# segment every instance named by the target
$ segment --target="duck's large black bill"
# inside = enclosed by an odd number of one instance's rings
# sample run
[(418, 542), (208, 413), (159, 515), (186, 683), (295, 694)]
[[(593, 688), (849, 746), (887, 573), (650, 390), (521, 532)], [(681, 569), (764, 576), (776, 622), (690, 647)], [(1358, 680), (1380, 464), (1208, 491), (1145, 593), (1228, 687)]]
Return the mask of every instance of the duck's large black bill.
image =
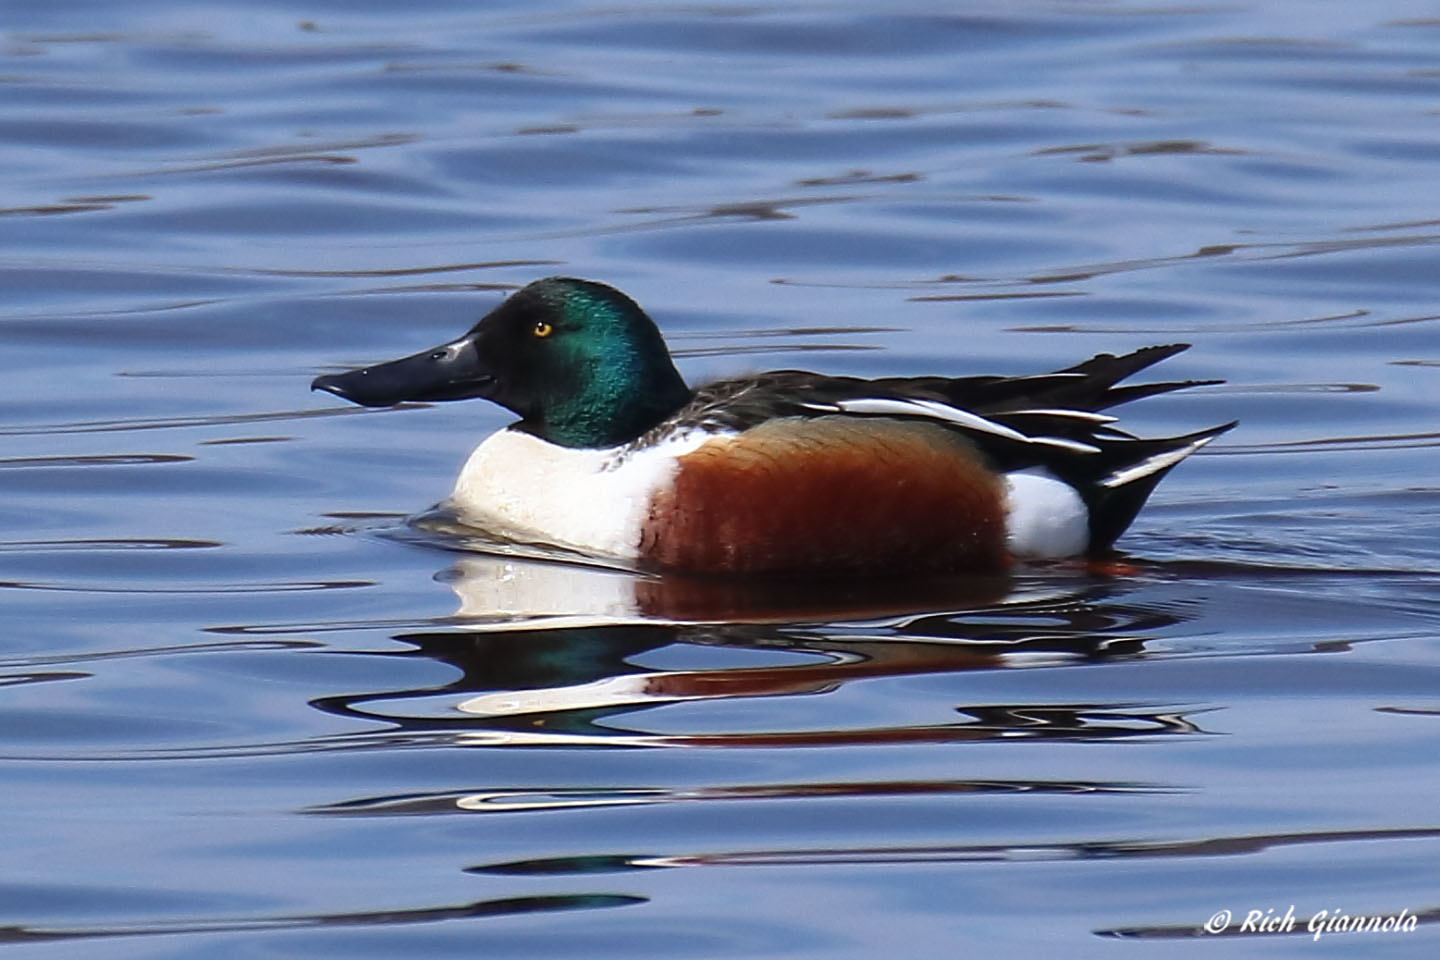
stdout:
[(375, 407), (389, 406), (406, 401), (433, 402), (485, 397), (495, 378), (480, 364), (473, 340), (467, 336), (451, 343), (396, 360), (339, 374), (323, 375), (312, 381), (311, 390), (323, 390), (360, 405)]

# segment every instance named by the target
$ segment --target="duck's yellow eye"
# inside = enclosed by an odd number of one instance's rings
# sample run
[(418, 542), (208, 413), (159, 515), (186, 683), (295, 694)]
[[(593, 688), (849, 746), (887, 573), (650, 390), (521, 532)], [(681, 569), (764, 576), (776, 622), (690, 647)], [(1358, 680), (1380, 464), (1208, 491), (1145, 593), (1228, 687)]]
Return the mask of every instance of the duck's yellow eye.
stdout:
[(553, 326), (548, 322), (541, 320), (536, 322), (533, 328), (533, 333), (536, 338), (545, 338), (551, 335), (553, 331)]

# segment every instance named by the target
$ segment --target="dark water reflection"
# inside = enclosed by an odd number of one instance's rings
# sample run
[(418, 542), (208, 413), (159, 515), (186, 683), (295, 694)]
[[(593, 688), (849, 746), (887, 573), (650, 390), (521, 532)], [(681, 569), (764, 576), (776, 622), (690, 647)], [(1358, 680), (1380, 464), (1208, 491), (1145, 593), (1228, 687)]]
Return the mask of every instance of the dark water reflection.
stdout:
[[(846, 728), (829, 719), (824, 730), (667, 731), (647, 723), (646, 712), (671, 705), (754, 698), (830, 695), (855, 682), (1048, 663), (1095, 661), (1141, 653), (1144, 643), (1132, 633), (1175, 624), (1179, 618), (1151, 611), (1100, 606), (1080, 595), (945, 613), (908, 613), (872, 620), (879, 591), (830, 610), (855, 624), (847, 628), (775, 622), (774, 595), (739, 606), (728, 596), (704, 609), (703, 625), (678, 626), (643, 623), (527, 629), (523, 621), (485, 632), (400, 633), (393, 638), (416, 648), (412, 655), (430, 657), (461, 670), (461, 677), (440, 690), (392, 691), (315, 702), (321, 709), (391, 720), (403, 731), (450, 729), (462, 745), (546, 746), (800, 747), (1019, 739), (1097, 739), (1200, 731), (1181, 716), (1128, 704), (984, 704), (951, 706), (962, 718), (952, 722)], [(650, 654), (682, 646), (707, 659), (720, 647), (727, 659), (782, 660), (779, 664), (680, 669), (636, 668)], [(684, 583), (670, 596), (664, 580), (634, 583), (642, 607), (684, 610), (689, 620), (701, 613), (693, 583)], [(479, 605), (471, 592), (501, 583), (483, 565), (471, 562), (455, 585), (468, 610)], [(422, 703), (467, 693), (453, 702), (463, 717), (410, 719), (401, 712), (411, 698)], [(802, 587), (792, 585), (783, 599), (788, 612), (798, 607)], [(517, 564), (496, 560), (512, 583)], [(565, 607), (559, 594), (544, 619)], [(527, 585), (526, 600), (534, 601), (533, 585)], [(499, 609), (487, 592), (487, 609)], [(973, 595), (977, 584), (960, 584)]]
[[(982, 949), (1079, 958), (1200, 950), (1409, 958), (1435, 948), (1440, 601), (1436, 265), (1440, 26), (1427, 3), (1159, 5), (1074, 3), (730, 6), (407, 3), (142, 3), (11, 4), (0, 29), (0, 812), (0, 945), (34, 957), (426, 956), (950, 957)], [(1035, 567), (992, 581), (743, 584), (632, 575), (464, 538), (414, 514), (443, 496), (467, 449), (506, 418), (483, 404), (340, 409), (304, 391), (313, 376), (441, 343), (518, 285), (554, 272), (616, 283), (653, 311), (691, 380), (776, 365), (870, 376), (1051, 370), (1095, 353), (1187, 340), (1166, 375), (1228, 382), (1138, 404), (1126, 423), (1155, 435), (1238, 418), (1242, 425), (1166, 480), (1108, 568)], [(1414, 916), (1413, 932), (1310, 935), (1303, 921), (1320, 910)], [(1240, 931), (1241, 917), (1293, 907), (1302, 922), (1290, 934)], [(1215, 935), (1204, 924), (1225, 909), (1236, 923)]]
[(443, 921), (549, 913), (558, 910), (591, 909), (644, 903), (644, 898), (608, 895), (570, 895), (512, 898), (414, 910), (266, 918), (239, 922), (222, 920), (207, 922), (145, 924), (124, 927), (59, 929), (18, 927), (0, 928), (0, 944), (27, 944), (109, 938), (298, 930), (327, 927), (356, 927), (405, 925)]

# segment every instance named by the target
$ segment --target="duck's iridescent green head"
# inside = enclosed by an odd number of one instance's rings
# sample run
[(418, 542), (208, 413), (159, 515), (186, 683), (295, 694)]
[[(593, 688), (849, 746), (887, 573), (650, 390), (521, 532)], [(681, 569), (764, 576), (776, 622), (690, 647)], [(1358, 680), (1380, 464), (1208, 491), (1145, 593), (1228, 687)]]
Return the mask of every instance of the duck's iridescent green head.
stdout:
[(441, 401), (482, 397), (503, 405), (522, 417), (520, 427), (546, 440), (568, 447), (609, 447), (635, 439), (683, 405), (690, 396), (655, 325), (634, 301), (609, 286), (585, 280), (555, 277), (533, 282), (507, 299), (460, 339), (406, 358), (342, 374), (318, 377), (311, 386), (366, 406), (386, 406), (405, 401)]

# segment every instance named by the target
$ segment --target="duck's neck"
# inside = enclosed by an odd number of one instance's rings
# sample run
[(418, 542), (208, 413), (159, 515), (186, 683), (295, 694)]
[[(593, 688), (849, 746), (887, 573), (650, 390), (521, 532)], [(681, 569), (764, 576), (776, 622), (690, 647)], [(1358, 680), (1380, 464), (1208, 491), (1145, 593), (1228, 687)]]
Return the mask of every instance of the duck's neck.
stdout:
[(553, 400), (546, 406), (543, 423), (525, 425), (527, 429), (544, 439), (562, 446), (576, 448), (601, 448), (617, 446), (634, 440), (675, 413), (690, 400), (692, 393), (666, 354), (661, 360), (652, 359), (645, 364), (648, 369), (638, 371), (625, 364), (599, 366), (583, 389)]

